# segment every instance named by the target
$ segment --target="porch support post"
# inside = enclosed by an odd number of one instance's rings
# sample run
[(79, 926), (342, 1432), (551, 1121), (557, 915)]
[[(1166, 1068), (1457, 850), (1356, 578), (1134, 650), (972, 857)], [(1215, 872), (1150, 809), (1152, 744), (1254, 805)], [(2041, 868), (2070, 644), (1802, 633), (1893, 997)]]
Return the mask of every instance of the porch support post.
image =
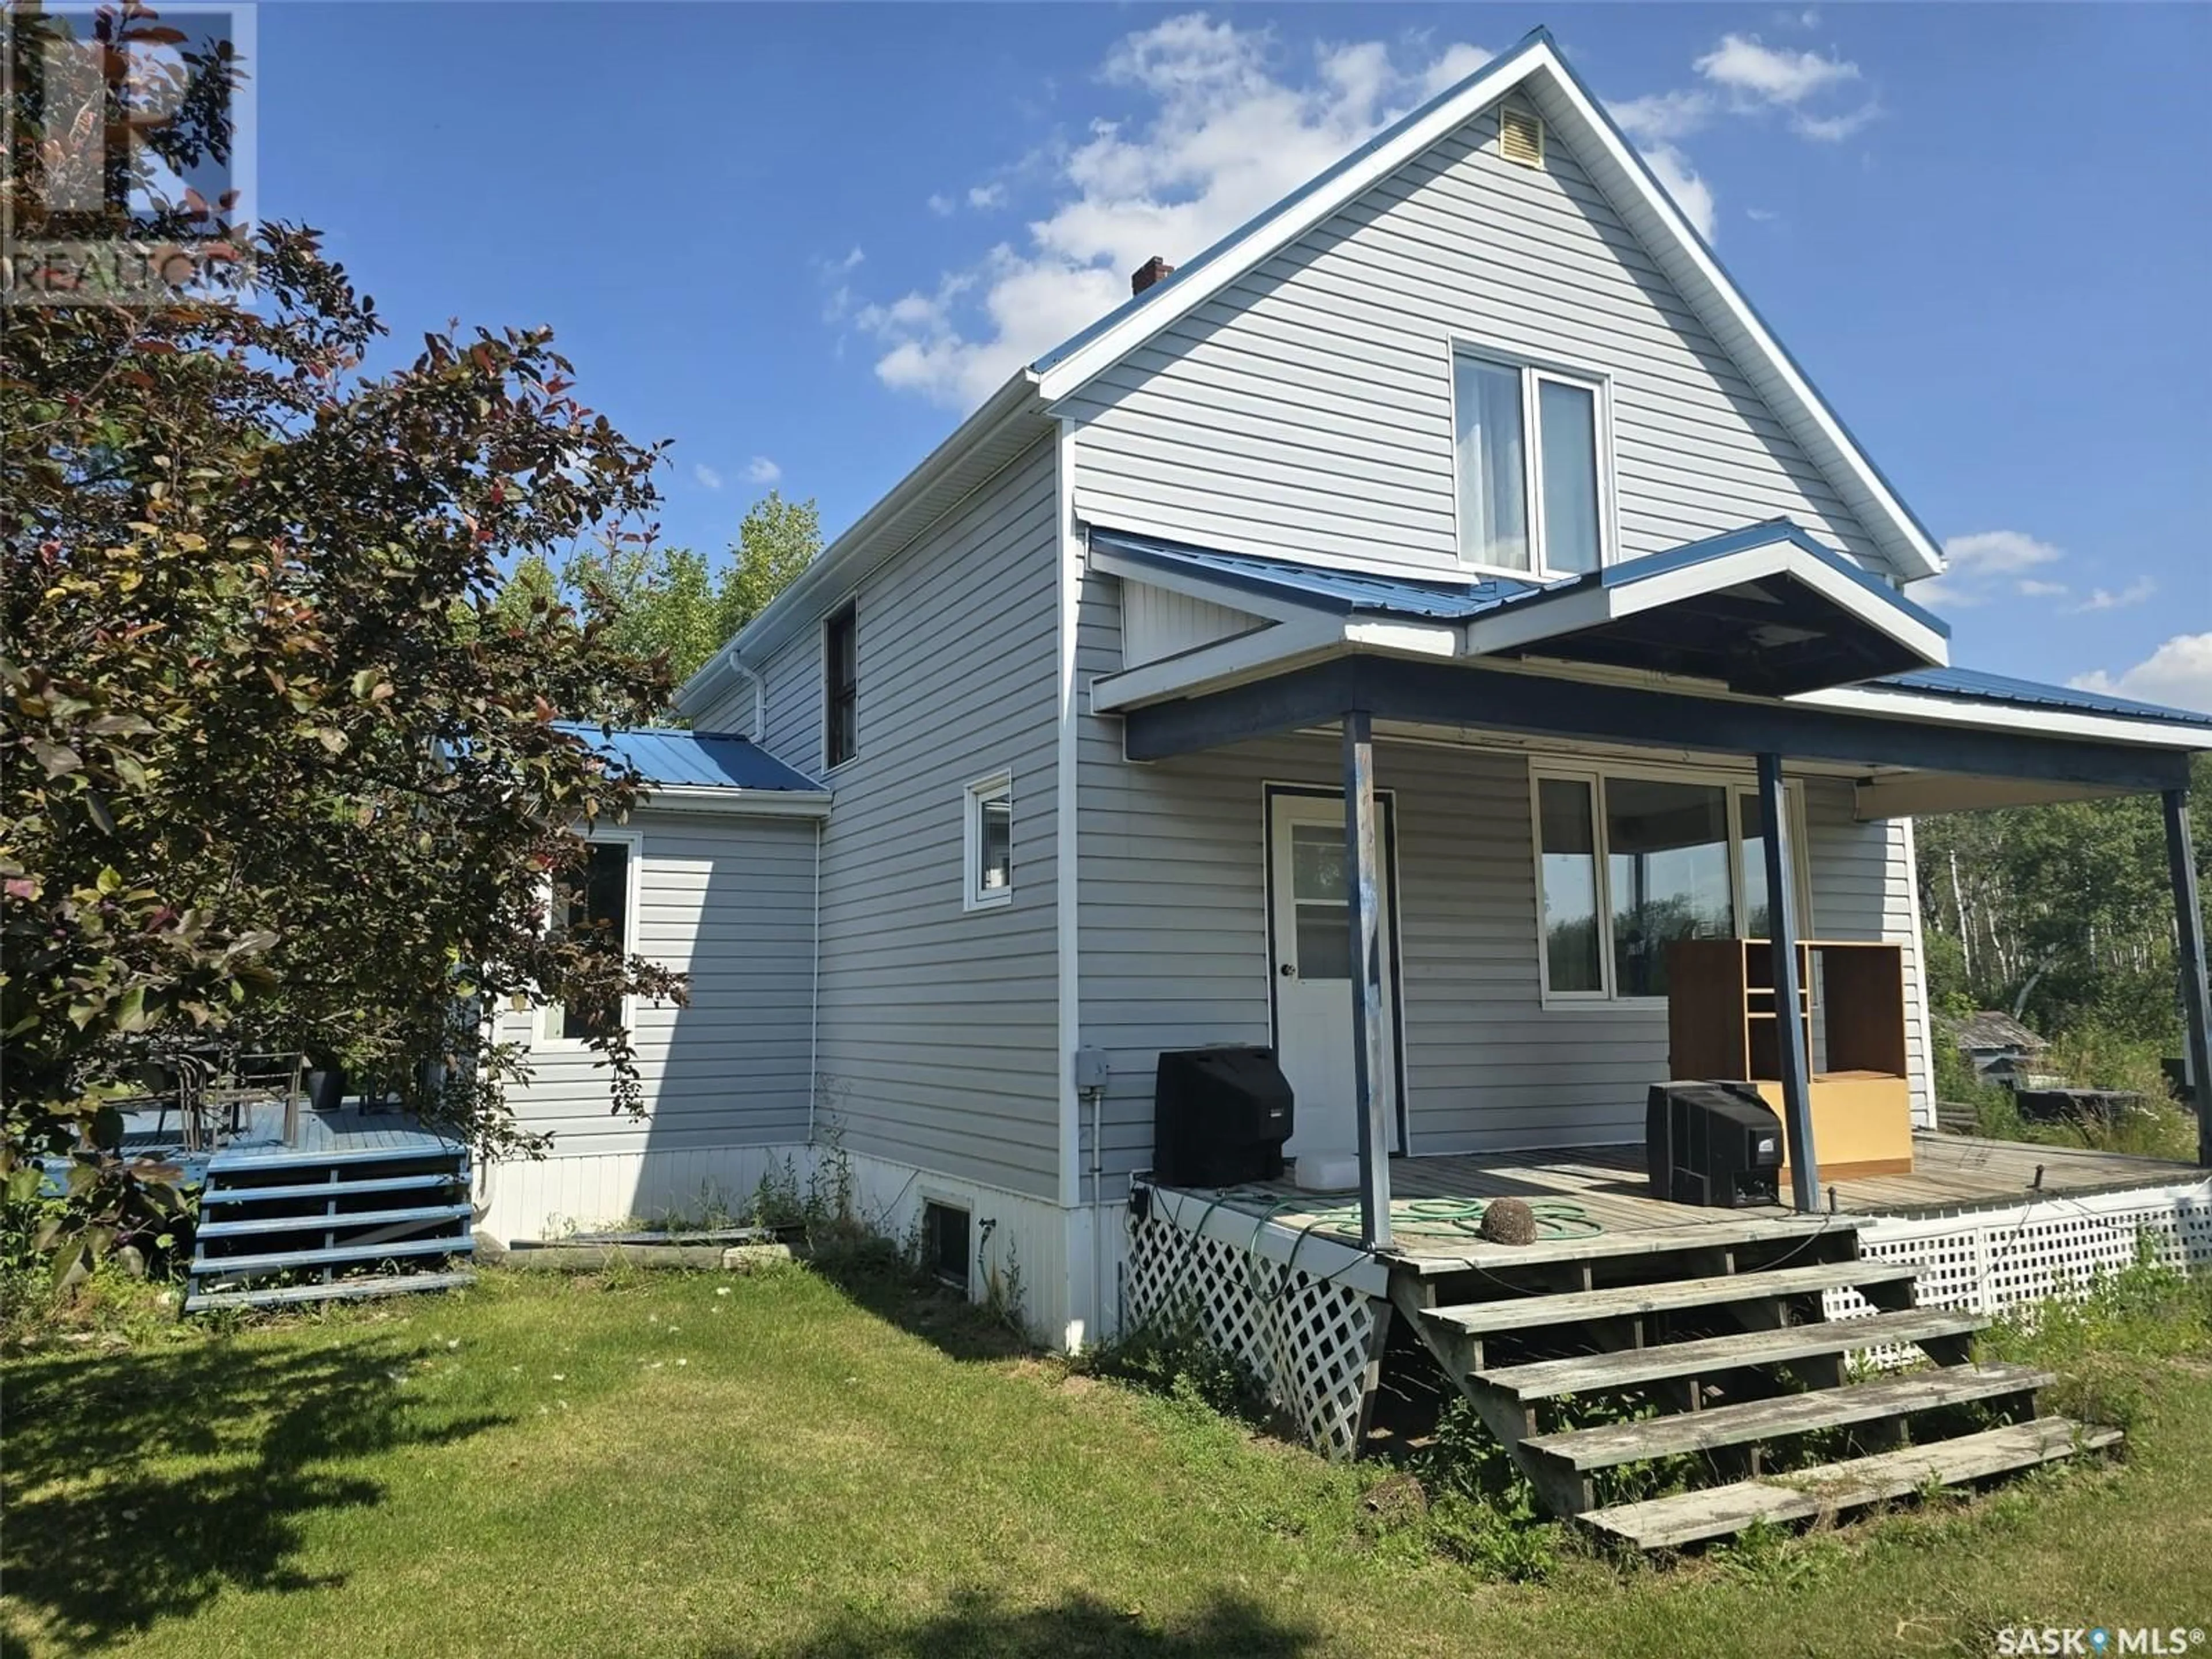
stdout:
[(2175, 901), (2179, 976), (2187, 1031), (2192, 1097), (2198, 1125), (2198, 1165), (2212, 1168), (2212, 1000), (2208, 999), (2207, 962), (2202, 908), (2194, 861), (2187, 788), (2176, 787), (2163, 793), (2169, 866)]
[(1758, 755), (1758, 775), (1765, 831), (1764, 845), (1778, 1043), (1794, 1202), (1797, 1211), (1810, 1213), (1819, 1210), (1819, 1184), (1810, 1103), (1809, 1060), (1802, 1010), (1804, 988), (1801, 982), (1791, 827), (1779, 753), (1769, 751)]
[(1342, 720), (1347, 908), (1351, 944), (1352, 1024), (1363, 1243), (1371, 1250), (1391, 1246), (1389, 1157), (1395, 1139), (1387, 1115), (1380, 915), (1382, 898), (1370, 713), (1363, 709), (1346, 712)]

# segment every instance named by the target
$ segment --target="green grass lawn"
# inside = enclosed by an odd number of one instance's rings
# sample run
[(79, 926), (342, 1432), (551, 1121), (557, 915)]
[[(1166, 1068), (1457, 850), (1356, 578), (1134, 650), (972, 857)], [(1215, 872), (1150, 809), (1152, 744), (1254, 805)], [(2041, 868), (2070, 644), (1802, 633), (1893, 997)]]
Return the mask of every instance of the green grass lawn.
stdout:
[(1493, 1583), (1443, 1554), (1419, 1522), (1381, 1530), (1359, 1502), (1377, 1471), (1342, 1471), (1185, 1401), (1103, 1382), (991, 1346), (967, 1311), (885, 1279), (840, 1283), (794, 1268), (751, 1279), (678, 1273), (592, 1280), (491, 1272), (474, 1291), (221, 1334), (142, 1328), (133, 1338), (43, 1343), (5, 1367), (5, 1629), (11, 1654), (392, 1655), (1396, 1655), (1990, 1654), (2004, 1625), (2212, 1624), (2212, 1342), (2153, 1310), (2142, 1343), (2089, 1324), (2051, 1338), (2081, 1362), (2085, 1389), (2130, 1417), (2130, 1457), (1817, 1536), (1655, 1567), (1568, 1553), (1541, 1583)]

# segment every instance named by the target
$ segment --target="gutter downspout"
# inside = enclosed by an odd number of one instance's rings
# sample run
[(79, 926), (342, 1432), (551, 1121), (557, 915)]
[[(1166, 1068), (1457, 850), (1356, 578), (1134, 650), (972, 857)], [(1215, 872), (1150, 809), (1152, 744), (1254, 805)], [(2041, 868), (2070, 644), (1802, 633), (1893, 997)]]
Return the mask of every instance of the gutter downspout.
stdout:
[(811, 973), (809, 1081), (807, 1144), (811, 1150), (816, 1146), (817, 1110), (821, 1091), (818, 1072), (819, 1025), (819, 987), (821, 950), (820, 908), (822, 847), (827, 820), (826, 817), (816, 818), (812, 920), (812, 959)]

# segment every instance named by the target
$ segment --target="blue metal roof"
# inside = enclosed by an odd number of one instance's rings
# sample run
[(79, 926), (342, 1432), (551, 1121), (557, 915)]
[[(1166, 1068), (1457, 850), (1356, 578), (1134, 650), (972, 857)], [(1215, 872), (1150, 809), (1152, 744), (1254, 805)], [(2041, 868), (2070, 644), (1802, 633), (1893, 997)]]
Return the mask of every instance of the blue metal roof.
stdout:
[(2112, 715), (2160, 721), (2198, 730), (2212, 730), (2212, 714), (2183, 710), (2102, 694), (1966, 669), (1954, 667), (1925, 669), (1887, 677), (1871, 683), (1948, 696), (2071, 712)]
[(665, 787), (716, 787), (761, 792), (825, 793), (824, 786), (771, 757), (743, 737), (677, 728), (605, 728), (587, 723), (560, 722), (558, 727), (656, 785)]
[(1317, 567), (1267, 556), (1237, 555), (1095, 526), (1090, 532), (1091, 546), (1165, 570), (1188, 569), (1221, 584), (1257, 594), (1272, 596), (1334, 614), (1372, 613), (1437, 620), (1462, 620), (1497, 608), (1510, 597), (1542, 592), (1537, 584), (1497, 577), (1463, 580), (1407, 579)]
[[(1091, 545), (1163, 570), (1186, 569), (1220, 584), (1337, 615), (1370, 614), (1455, 623), (1586, 588), (1593, 583), (1619, 585), (1780, 539), (1808, 548), (1920, 622), (1949, 634), (1941, 619), (1817, 542), (1786, 520), (1772, 521), (1611, 566), (1600, 573), (1541, 585), (1499, 577), (1462, 581), (1406, 579), (1304, 565), (1290, 560), (1224, 552), (1098, 527), (1090, 530)], [(2192, 730), (2212, 730), (2212, 715), (1955, 667), (1919, 669), (1870, 678), (1860, 684), (2011, 706), (2161, 721)]]

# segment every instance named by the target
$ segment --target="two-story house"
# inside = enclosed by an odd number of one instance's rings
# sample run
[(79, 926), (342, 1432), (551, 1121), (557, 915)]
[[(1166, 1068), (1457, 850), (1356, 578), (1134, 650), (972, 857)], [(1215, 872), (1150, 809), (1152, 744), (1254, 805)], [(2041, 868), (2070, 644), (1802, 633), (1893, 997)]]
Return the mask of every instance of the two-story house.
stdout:
[[(1649, 1086), (1669, 1078), (1669, 949), (1680, 939), (1887, 942), (1900, 975), (1895, 1051), (1912, 1118), (1935, 1127), (1910, 817), (1915, 813), (2132, 791), (2165, 791), (2179, 844), (2190, 752), (2212, 746), (2212, 719), (1955, 667), (1945, 624), (1908, 595), (1942, 563), (1938, 548), (1543, 33), (1534, 34), (1172, 273), (1148, 265), (1130, 302), (1009, 379), (681, 691), (692, 731), (617, 738), (660, 787), (605, 848), (603, 886), (635, 945), (690, 970), (690, 1006), (634, 1011), (653, 1110), (641, 1123), (609, 1115), (588, 1055), (552, 1015), (513, 1016), (540, 1050), (525, 1120), (559, 1133), (553, 1158), (489, 1170), (489, 1229), (514, 1237), (744, 1191), (770, 1165), (835, 1139), (875, 1224), (925, 1238), (961, 1273), (1017, 1273), (1027, 1318), (1056, 1342), (1110, 1328), (1125, 1286), (1132, 1179), (1152, 1167), (1154, 1073), (1162, 1051), (1232, 1042), (1274, 1047), (1297, 1098), (1291, 1155), (1353, 1160), (1358, 1247), (1388, 1242), (1389, 1182), (1416, 1192), (1433, 1159), (1642, 1146)], [(1788, 1116), (1824, 1064), (1819, 1036), (1774, 1054)], [(2191, 981), (2199, 1096), (2206, 1086), (2202, 965)]]

